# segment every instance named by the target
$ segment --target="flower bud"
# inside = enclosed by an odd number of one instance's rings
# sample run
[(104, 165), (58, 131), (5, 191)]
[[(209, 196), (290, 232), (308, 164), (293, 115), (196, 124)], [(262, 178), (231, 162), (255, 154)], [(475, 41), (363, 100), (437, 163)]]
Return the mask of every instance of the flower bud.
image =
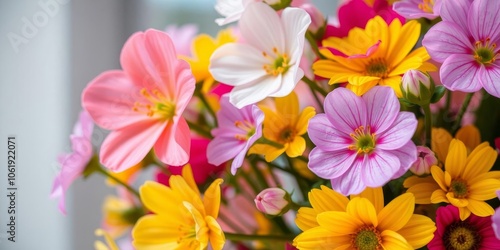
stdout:
[(326, 21), (323, 15), (314, 5), (306, 3), (306, 4), (301, 5), (300, 8), (304, 10), (310, 15), (311, 19), (311, 23), (309, 26), (309, 31), (311, 31), (311, 33), (315, 35), (319, 35), (319, 33), (324, 33), (325, 25), (326, 25)]
[(285, 213), (290, 209), (291, 205), (291, 198), (289, 194), (284, 190), (280, 188), (267, 188), (259, 193), (254, 200), (256, 205), (257, 209), (263, 213), (270, 215), (277, 216), (281, 215)]
[(401, 88), (404, 98), (410, 102), (421, 106), (429, 104), (432, 96), (434, 92), (435, 87), (433, 82), (429, 75), (421, 71), (412, 69), (407, 71), (402, 78)]
[(427, 147), (421, 146), (417, 146), (417, 160), (411, 165), (410, 170), (410, 171), (416, 175), (419, 175), (430, 174), (430, 170), (431, 166), (439, 164), (438, 163), (438, 161), (433, 151)]
[(272, 7), (275, 11), (281, 10), (287, 7), (289, 7), (292, 1), (293, 0), (264, 0), (265, 3)]

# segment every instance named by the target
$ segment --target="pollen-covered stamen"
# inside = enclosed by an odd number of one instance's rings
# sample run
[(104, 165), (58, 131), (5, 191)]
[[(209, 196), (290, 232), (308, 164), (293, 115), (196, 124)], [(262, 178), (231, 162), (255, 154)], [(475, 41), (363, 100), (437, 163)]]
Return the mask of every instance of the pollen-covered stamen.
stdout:
[(371, 59), (368, 63), (365, 68), (365, 74), (371, 76), (379, 77), (382, 78), (386, 78), (388, 75), (389, 71), (389, 67), (385, 59), (381, 58), (374, 58), (376, 59)]
[(253, 124), (250, 122), (245, 120), (243, 121), (235, 121), (235, 123), (234, 125), (244, 133), (240, 134), (236, 134), (235, 137), (235, 138), (239, 140), (244, 141), (248, 140), (255, 132), (255, 128)]
[(280, 142), (288, 143), (292, 142), (296, 135), (296, 131), (292, 128), (289, 126), (285, 126), (281, 131), (279, 135), (279, 138)]
[(178, 229), (178, 233), (177, 244), (179, 244), (185, 240), (196, 238), (196, 234), (195, 227), (191, 227), (184, 225), (179, 225)]
[(486, 39), (474, 42), (474, 56), (475, 60), (479, 63), (487, 66), (493, 63), (494, 63), (497, 58), (499, 53), (495, 52), (496, 48), (496, 43), (492, 43), (490, 38), (486, 38)]
[(141, 113), (146, 115), (150, 117), (155, 117), (164, 120), (168, 120), (172, 119), (175, 115), (176, 105), (172, 102), (167, 99), (162, 93), (157, 90), (148, 91), (147, 89), (143, 88), (140, 93), (147, 101), (147, 103), (142, 103), (138, 102), (134, 103), (133, 111)]
[(370, 153), (375, 149), (376, 139), (376, 135), (375, 133), (371, 133), (371, 129), (370, 126), (365, 127), (363, 126), (359, 126), (354, 132), (350, 134), (350, 137), (354, 140), (353, 144), (348, 146), (348, 149), (357, 151), (357, 154), (365, 154)]
[(352, 236), (352, 244), (351, 242), (352, 249), (365, 250), (378, 250), (382, 249), (382, 238), (380, 234), (376, 228), (372, 226), (365, 226), (360, 229), (354, 234)]
[(481, 237), (477, 231), (478, 229), (473, 226), (467, 221), (458, 221), (451, 224), (447, 226), (443, 235), (443, 242), (446, 249), (458, 249), (471, 250), (480, 249)]
[(453, 193), (455, 198), (463, 198), (467, 197), (469, 193), (469, 189), (467, 184), (464, 180), (458, 179), (454, 179), (456, 180), (452, 180), (450, 185), (449, 192), (451, 192)]
[(434, 1), (435, 0), (422, 0), (422, 2), (418, 4), (418, 8), (425, 12), (429, 13), (433, 13)]
[(268, 64), (263, 65), (263, 69), (265, 70), (267, 74), (275, 76), (286, 73), (287, 71), (290, 67), (289, 60), (290, 60), (287, 54), (285, 53), (280, 53), (277, 48), (273, 48), (273, 55), (269, 55), (269, 54), (265, 52), (261, 52), (263, 56), (271, 62)]

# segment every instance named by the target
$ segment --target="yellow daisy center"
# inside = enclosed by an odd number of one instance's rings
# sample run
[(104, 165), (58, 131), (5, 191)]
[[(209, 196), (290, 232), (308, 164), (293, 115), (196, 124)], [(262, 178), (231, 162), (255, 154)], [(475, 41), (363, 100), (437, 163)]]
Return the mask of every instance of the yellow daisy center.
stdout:
[(348, 146), (348, 149), (352, 150), (356, 150), (358, 154), (366, 154), (370, 153), (375, 149), (376, 141), (376, 134), (371, 132), (370, 126), (364, 127), (365, 126), (360, 126), (352, 133), (350, 135), (354, 142), (353, 144)]
[(418, 8), (424, 11), (425, 12), (429, 13), (433, 13), (434, 1), (435, 0), (423, 0), (422, 2), (418, 4)]
[(235, 138), (239, 140), (244, 141), (248, 140), (255, 132), (255, 128), (251, 122), (244, 120), (246, 121), (235, 121), (235, 126), (240, 129), (243, 130), (244, 134), (237, 134), (236, 133)]
[(486, 38), (485, 40), (476, 41), (474, 45), (474, 57), (477, 62), (486, 66), (490, 65), (495, 62), (496, 59), (498, 54), (494, 52), (496, 47), (496, 43), (491, 43), (491, 42), (490, 38)]
[(262, 55), (267, 59), (271, 61), (271, 63), (267, 64), (266, 63), (263, 67), (267, 74), (274, 76), (278, 76), (278, 75), (286, 73), (290, 67), (289, 62), (289, 58), (287, 54), (285, 53), (280, 53), (277, 48), (273, 48), (273, 55), (272, 56), (265, 52), (262, 52)]
[(475, 228), (471, 226), (468, 222), (464, 221), (459, 221), (451, 224), (447, 227), (443, 235), (443, 242), (446, 248), (446, 249), (465, 250), (473, 250), (478, 249), (481, 241), (481, 237)]
[(452, 180), (451, 182), (449, 191), (453, 193), (455, 198), (463, 198), (467, 197), (469, 192), (467, 183), (463, 180), (459, 179), (455, 179), (457, 180)]
[(388, 76), (389, 68), (388, 64), (384, 58), (373, 58), (375, 59), (370, 59), (370, 60), (366, 66), (365, 71), (366, 71), (366, 75), (378, 77), (382, 78), (386, 78)]
[(381, 244), (381, 238), (380, 234), (376, 229), (375, 227), (371, 226), (366, 226), (362, 228), (357, 232), (357, 233), (353, 235), (352, 239), (352, 243), (351, 243), (353, 248), (359, 250), (377, 250), (382, 249)]
[(157, 90), (149, 91), (143, 87), (139, 93), (150, 102), (146, 103), (134, 102), (133, 111), (141, 113), (146, 115), (150, 117), (156, 116), (158, 118), (162, 120), (170, 120), (176, 115), (175, 110), (176, 112), (176, 105), (172, 102), (167, 99), (161, 92)]
[(280, 141), (284, 142), (288, 142), (288, 143), (293, 141), (293, 140), (296, 135), (296, 133), (294, 129), (288, 126), (284, 128), (283, 128), (279, 135), (279, 137)]

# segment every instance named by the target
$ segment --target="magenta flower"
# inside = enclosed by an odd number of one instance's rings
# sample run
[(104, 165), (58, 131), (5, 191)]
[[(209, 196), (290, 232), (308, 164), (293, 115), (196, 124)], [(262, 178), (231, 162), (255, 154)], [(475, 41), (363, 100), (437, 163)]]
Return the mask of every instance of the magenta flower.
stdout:
[(207, 156), (209, 164), (220, 165), (228, 160), (233, 159), (231, 166), (231, 173), (234, 175), (237, 169), (241, 166), (249, 148), (255, 141), (261, 137), (262, 133), (262, 123), (264, 119), (264, 113), (255, 105), (249, 105), (239, 109), (233, 106), (229, 101), (229, 95), (226, 94), (221, 97), (220, 102), (221, 108), (217, 114), (217, 118), (219, 127), (212, 130), (212, 134), (214, 138), (209, 144), (207, 150)]
[[(496, 238), (500, 240), (500, 207), (498, 208), (497, 208), (493, 216), (492, 217), (492, 227), (495, 233)], [(499, 199), (500, 199), (500, 190), (496, 190), (498, 191), (496, 192)]]
[(500, 241), (496, 238), (491, 225), (491, 220), (490, 216), (484, 217), (479, 217), (473, 214), (464, 221), (460, 219), (458, 208), (452, 205), (438, 208), (436, 215), (436, 221), (437, 229), (434, 233), (434, 237), (427, 246), (429, 250), (463, 249), (500, 249)]
[(179, 166), (185, 164), (189, 160), (190, 132), (187, 123), (181, 115), (192, 96), (195, 88), (195, 81), (187, 62), (177, 59), (176, 51), (170, 38), (166, 33), (151, 29), (144, 32), (139, 32), (132, 35), (125, 44), (122, 50), (120, 60), (123, 70), (106, 71), (95, 78), (85, 89), (82, 96), (83, 107), (88, 111), (98, 125), (112, 131), (102, 144), (100, 154), (101, 163), (112, 171), (120, 172), (139, 163), (153, 147), (156, 154), (161, 161), (169, 165)]
[(90, 115), (85, 111), (81, 111), (79, 117), (79, 119), (74, 127), (73, 132), (70, 136), (72, 152), (67, 154), (63, 154), (58, 157), (58, 162), (61, 167), (60, 171), (56, 176), (53, 183), (51, 194), (51, 198), (59, 198), (58, 209), (64, 214), (66, 214), (65, 203), (65, 193), (74, 180), (76, 180), (82, 173), (91, 159), (93, 154), (91, 139), (94, 125)]
[(393, 4), (393, 10), (402, 16), (408, 19), (426, 18), (431, 20), (436, 18), (440, 16), (440, 11), (442, 0), (401, 0)]
[(325, 114), (318, 114), (309, 121), (308, 133), (312, 141), (316, 146), (310, 153), (308, 166), (310, 170), (320, 177), (331, 180), (333, 189), (345, 195), (361, 193), (366, 187), (379, 187), (391, 180), (404, 174), (417, 159), (417, 153), (416, 146), (411, 140), (417, 125), (417, 121), (413, 113), (405, 112), (400, 112), (400, 104), (392, 88), (375, 86), (360, 98), (350, 90), (343, 88), (338, 88), (327, 95), (324, 104)]
[(423, 39), (423, 44), (431, 56), (435, 61), (443, 63), (440, 69), (441, 82), (447, 88), (454, 91), (475, 92), (483, 88), (493, 96), (500, 97), (500, 63), (497, 59), (499, 54), (500, 32), (500, 1), (494, 0), (477, 0), (473, 2), (466, 0), (456, 0), (454, 1), (443, 1), (440, 12), (443, 21), (432, 27)]

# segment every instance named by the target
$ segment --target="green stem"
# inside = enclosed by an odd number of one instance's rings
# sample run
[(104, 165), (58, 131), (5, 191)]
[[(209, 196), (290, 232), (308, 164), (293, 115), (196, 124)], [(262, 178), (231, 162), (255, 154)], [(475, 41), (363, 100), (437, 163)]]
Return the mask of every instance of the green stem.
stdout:
[[(310, 90), (315, 100), (318, 105), (318, 106), (321, 110), (323, 107), (323, 104), (317, 95), (315, 90), (314, 89), (309, 83), (308, 85)], [(321, 112), (323, 111), (319, 111)]]
[[(215, 111), (212, 108), (208, 102), (204, 94), (202, 93), (201, 88), (197, 88), (195, 91), (195, 93), (205, 106), (213, 118), (214, 123), (214, 127), (218, 127), (217, 119)], [(199, 84), (199, 86), (202, 86), (202, 84)]]
[(428, 104), (424, 106), (422, 106), (422, 107), (424, 111), (425, 119), (425, 145), (430, 148), (431, 144), (431, 140), (432, 122), (432, 114), (430, 110), (430, 105)]
[(254, 173), (257, 177), (259, 183), (262, 190), (269, 187), (269, 185), (266, 180), (260, 169), (257, 166), (257, 161), (253, 160), (255, 161), (251, 161), (250, 166), (251, 164), (251, 167), (254, 172)]
[(457, 131), (461, 124), (462, 119), (472, 98), (474, 94), (475, 93), (468, 93), (460, 109), (452, 129), (453, 134)]
[(274, 141), (272, 141), (264, 137), (259, 138), (255, 143), (258, 144), (266, 144), (274, 147), (280, 149), (284, 147), (283, 145)]
[(322, 88), (317, 85), (316, 82), (310, 79), (305, 76), (300, 79), (305, 82), (305, 83), (309, 85), (309, 87), (313, 89), (321, 94), (322, 94), (325, 98), (328, 93)]
[(126, 183), (122, 181), (116, 177), (112, 175), (101, 167), (99, 167), (98, 169), (97, 167), (97, 172), (98, 172), (111, 179), (125, 188), (130, 192), (133, 194), (140, 200), (140, 196), (139, 192), (132, 187)]
[(326, 59), (325, 58), (320, 52), (317, 43), (316, 39), (313, 37), (312, 33), (308, 31), (305, 36), (311, 47), (314, 52), (318, 58), (322, 59)]
[(202, 136), (206, 137), (207, 138), (211, 139), (213, 138), (210, 132), (211, 131), (207, 131), (206, 128), (203, 127), (188, 120), (186, 120), (190, 128)]
[(256, 240), (265, 241), (277, 241), (288, 242), (292, 241), (295, 237), (296, 236), (290, 235), (249, 235), (230, 233), (225, 233), (227, 232), (224, 233), (225, 237), (229, 240), (236, 241), (252, 241)]

